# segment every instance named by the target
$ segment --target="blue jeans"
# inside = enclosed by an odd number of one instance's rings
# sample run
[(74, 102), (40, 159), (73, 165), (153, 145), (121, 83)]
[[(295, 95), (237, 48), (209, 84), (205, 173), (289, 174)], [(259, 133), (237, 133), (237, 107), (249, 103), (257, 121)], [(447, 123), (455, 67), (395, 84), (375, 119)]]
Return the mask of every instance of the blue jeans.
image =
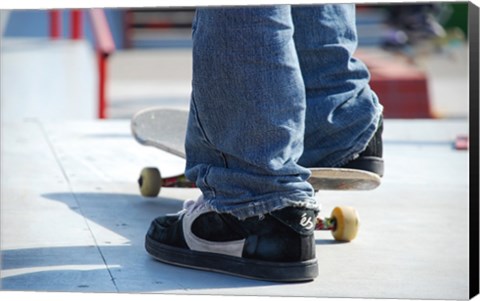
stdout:
[(352, 57), (357, 45), (354, 5), (283, 6), (212, 8), (198, 8), (193, 26), (193, 74), (191, 103), (186, 143), (187, 162), (186, 176), (196, 182), (209, 206), (217, 212), (230, 213), (241, 219), (253, 216), (261, 216), (271, 211), (289, 206), (296, 206), (318, 209), (311, 185), (306, 181), (310, 174), (308, 167), (327, 167), (340, 166), (357, 156), (364, 149), (376, 130), (382, 108), (368, 84), (369, 74), (365, 64)]

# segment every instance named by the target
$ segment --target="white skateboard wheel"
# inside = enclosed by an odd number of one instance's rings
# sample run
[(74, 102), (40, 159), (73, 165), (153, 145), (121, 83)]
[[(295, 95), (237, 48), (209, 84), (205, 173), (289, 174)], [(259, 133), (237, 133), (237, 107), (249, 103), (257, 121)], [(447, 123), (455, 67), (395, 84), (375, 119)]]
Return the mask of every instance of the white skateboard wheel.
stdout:
[(351, 207), (345, 206), (340, 206), (334, 208), (331, 214), (331, 218), (335, 220), (335, 227), (332, 231), (333, 238), (338, 241), (344, 241), (348, 242), (353, 240), (357, 236), (359, 225), (359, 218), (357, 213), (355, 209)]
[(142, 169), (138, 182), (140, 190), (141, 195), (147, 197), (156, 197), (159, 193), (161, 188), (161, 184), (162, 178), (159, 169), (154, 167), (146, 167)]

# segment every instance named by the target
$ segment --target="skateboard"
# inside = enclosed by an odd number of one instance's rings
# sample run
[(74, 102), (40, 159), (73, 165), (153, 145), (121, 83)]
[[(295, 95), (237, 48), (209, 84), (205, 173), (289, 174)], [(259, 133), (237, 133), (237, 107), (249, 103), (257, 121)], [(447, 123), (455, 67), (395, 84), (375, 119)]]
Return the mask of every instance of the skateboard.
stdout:
[[(137, 112), (131, 120), (131, 131), (133, 136), (140, 144), (154, 147), (185, 159), (184, 141), (185, 140), (188, 116), (188, 112), (176, 109), (150, 108)], [(370, 172), (352, 169), (336, 168), (310, 168), (311, 174), (308, 180), (315, 190), (371, 190), (380, 186), (381, 180), (379, 176)], [(357, 233), (359, 224), (358, 215), (354, 208), (344, 206), (335, 207), (329, 218), (317, 218), (315, 230), (330, 230), (335, 239), (341, 241), (350, 241), (354, 239)], [(189, 181), (183, 174), (162, 178), (160, 170), (156, 167), (144, 167), (141, 172), (138, 181), (141, 195), (147, 197), (155, 197), (160, 193), (161, 187), (195, 187), (195, 183)]]

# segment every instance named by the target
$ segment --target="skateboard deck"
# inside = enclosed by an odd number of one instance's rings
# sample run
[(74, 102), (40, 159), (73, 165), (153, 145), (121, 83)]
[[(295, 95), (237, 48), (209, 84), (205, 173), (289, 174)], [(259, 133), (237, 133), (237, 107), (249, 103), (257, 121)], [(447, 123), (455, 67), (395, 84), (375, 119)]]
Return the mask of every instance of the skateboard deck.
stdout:
[(186, 133), (188, 115), (187, 111), (171, 109), (153, 108), (140, 111), (134, 115), (131, 121), (131, 130), (134, 137), (140, 144), (152, 146), (173, 154), (185, 159), (185, 153), (184, 144)]
[[(183, 158), (185, 158), (185, 151), (184, 144), (186, 132), (188, 116), (188, 112), (180, 110), (160, 108), (151, 108), (140, 111), (134, 115), (131, 122), (131, 130), (134, 137), (140, 144), (152, 146)], [(352, 169), (334, 168), (310, 168), (311, 174), (309, 181), (316, 190), (370, 190), (374, 189), (380, 185), (381, 181), (379, 176), (370, 172)], [(184, 176), (182, 179), (182, 188), (189, 185), (185, 185)], [(174, 181), (171, 177), (168, 183), (173, 183)]]

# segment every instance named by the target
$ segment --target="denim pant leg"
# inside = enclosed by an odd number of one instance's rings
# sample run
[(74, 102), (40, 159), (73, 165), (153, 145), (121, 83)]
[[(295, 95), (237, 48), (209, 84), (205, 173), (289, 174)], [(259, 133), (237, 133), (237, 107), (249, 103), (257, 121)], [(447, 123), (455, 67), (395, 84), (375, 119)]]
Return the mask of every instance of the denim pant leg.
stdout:
[(303, 151), (304, 120), (306, 107), (304, 86), (293, 40), (293, 25), (289, 6), (269, 7), (205, 8), (197, 10), (193, 28), (193, 74), (191, 104), (186, 142), (187, 163), (186, 174), (203, 192), (204, 198), (214, 211), (230, 213), (240, 218), (262, 215), (287, 206), (302, 206), (317, 209), (311, 185), (306, 182), (310, 172), (296, 163)]
[(306, 125), (304, 143), (304, 153), (298, 162), (303, 166), (312, 167), (325, 167), (340, 166), (353, 159), (366, 148), (368, 142), (375, 133), (383, 107), (379, 104), (377, 97), (368, 84), (370, 76), (366, 66), (360, 61), (352, 57), (357, 46), (357, 37), (355, 19), (355, 6), (351, 4), (326, 4), (311, 6), (292, 6), (292, 16), (295, 28), (294, 39), (305, 85), (307, 102)]

